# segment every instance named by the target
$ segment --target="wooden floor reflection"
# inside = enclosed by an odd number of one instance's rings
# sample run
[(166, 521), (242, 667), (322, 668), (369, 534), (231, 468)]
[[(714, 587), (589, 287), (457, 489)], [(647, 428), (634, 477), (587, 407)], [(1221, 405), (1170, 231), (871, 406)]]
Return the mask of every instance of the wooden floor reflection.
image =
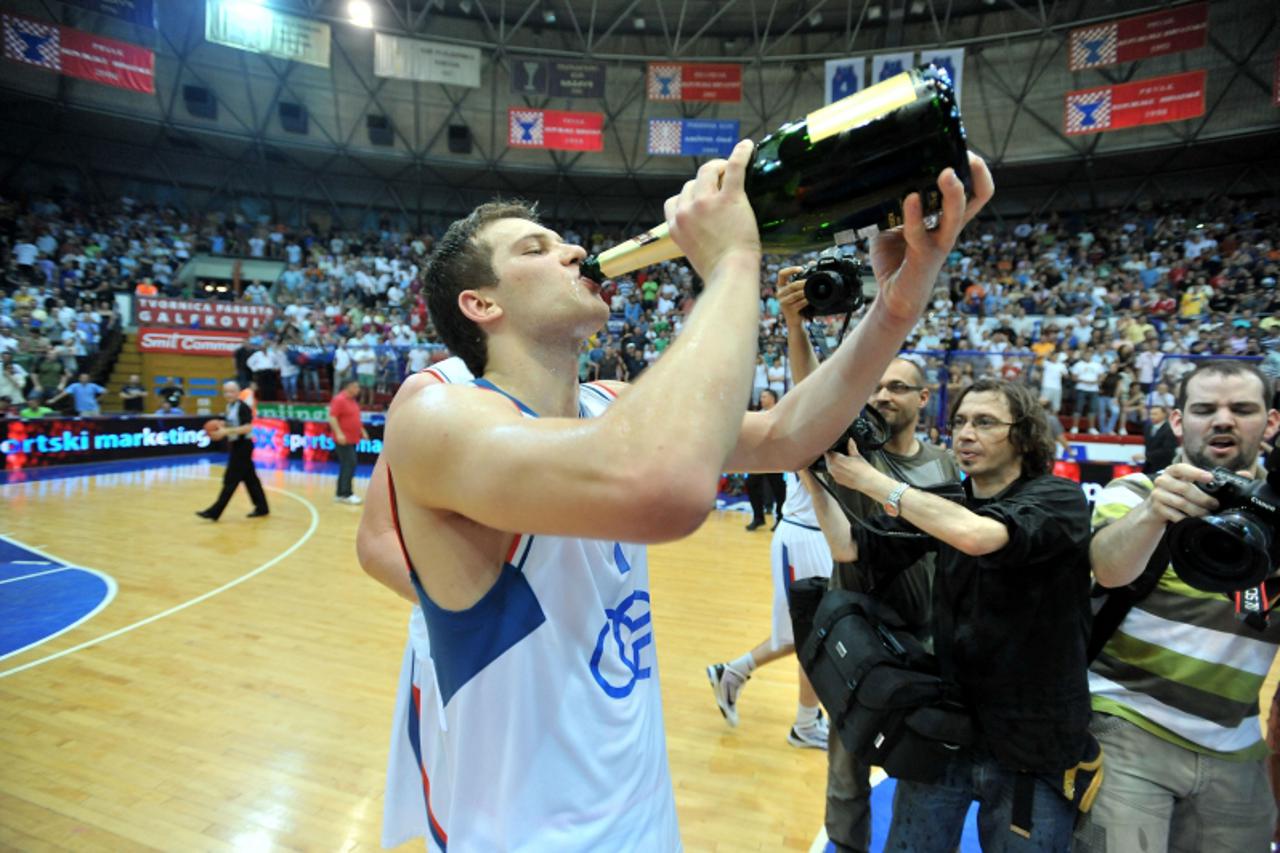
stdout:
[[(217, 525), (192, 515), (215, 495), (221, 467), (202, 463), (0, 486), (0, 532), (71, 563), (106, 572), (119, 584), (115, 600), (93, 619), (41, 645), (0, 661), (0, 850), (378, 850), (385, 762), (396, 677), (406, 635), (407, 606), (365, 578), (354, 562), (353, 540), (359, 509), (332, 502), (334, 477), (285, 471), (263, 472), (273, 512), (268, 520), (245, 519), (250, 507), (242, 491)], [(654, 620), (664, 693), (669, 753), (685, 845), (688, 850), (808, 850), (821, 824), (826, 756), (784, 742), (795, 706), (795, 665), (780, 662), (757, 672), (743, 696), (740, 728), (729, 730), (715, 707), (703, 670), (707, 663), (741, 654), (767, 635), (770, 598), (767, 531), (745, 533), (741, 514), (714, 514), (699, 532), (681, 542), (651, 549)]]

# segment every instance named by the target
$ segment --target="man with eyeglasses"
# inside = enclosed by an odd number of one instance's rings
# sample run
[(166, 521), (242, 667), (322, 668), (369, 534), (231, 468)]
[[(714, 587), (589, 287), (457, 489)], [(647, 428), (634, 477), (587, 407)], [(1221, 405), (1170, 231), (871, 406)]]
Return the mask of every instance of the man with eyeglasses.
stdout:
[[(870, 453), (866, 461), (889, 477), (921, 488), (960, 481), (960, 470), (946, 448), (917, 440), (921, 414), (931, 397), (923, 371), (915, 361), (897, 357), (885, 370), (868, 402), (886, 419), (891, 437), (881, 450)], [(870, 765), (864, 760), (848, 753), (838, 737), (829, 739), (827, 801), (825, 819), (828, 836), (838, 851), (866, 851), (870, 843)], [(890, 604), (913, 628), (913, 632), (928, 644), (930, 636), (930, 593), (935, 561), (930, 553), (915, 561), (883, 590), (877, 590), (876, 595)], [(837, 556), (831, 577), (831, 588), (870, 592), (871, 576), (860, 567)], [(880, 504), (861, 493), (838, 486), (841, 502), (858, 517), (866, 518), (881, 512)], [(810, 494), (826, 496), (806, 472), (801, 477)], [(796, 373), (798, 379), (814, 368), (807, 365), (804, 371)], [(841, 518), (845, 531), (849, 525)]]
[(951, 422), (956, 458), (966, 476), (964, 501), (956, 503), (928, 493), (873, 465), (850, 442), (848, 454), (828, 453), (827, 466), (835, 480), (883, 507), (874, 522), (877, 532), (847, 522), (831, 497), (815, 492), (815, 507), (834, 557), (873, 577), (883, 577), (931, 552), (937, 556), (932, 598), (932, 630), (941, 667), (959, 686), (975, 722), (976, 742), (972, 748), (954, 755), (935, 784), (898, 781), (892, 823), (885, 849), (942, 852), (957, 848), (970, 802), (979, 801), (979, 832), (984, 849), (1063, 850), (1069, 846), (1076, 813), (1064, 783), (1064, 773), (1082, 761), (1090, 747), (1086, 647), (1089, 623), (1088, 506), (1078, 485), (1049, 474), (1055, 454), (1045, 415), (1028, 387), (1003, 380), (981, 379), (958, 394)]

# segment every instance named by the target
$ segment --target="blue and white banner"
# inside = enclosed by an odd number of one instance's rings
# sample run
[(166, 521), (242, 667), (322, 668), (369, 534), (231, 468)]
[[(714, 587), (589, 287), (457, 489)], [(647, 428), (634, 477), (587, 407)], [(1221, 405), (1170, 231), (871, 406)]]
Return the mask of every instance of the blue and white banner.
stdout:
[(649, 119), (648, 154), (663, 156), (716, 156), (727, 157), (739, 140), (740, 124), (739, 120), (655, 119)]
[(933, 64), (939, 68), (946, 71), (951, 81), (957, 104), (961, 104), (962, 92), (962, 83), (964, 59), (964, 48), (956, 48), (954, 49), (944, 49), (922, 50), (920, 60), (921, 65)]
[(866, 70), (866, 57), (860, 56), (829, 60), (825, 62), (824, 91), (826, 104), (831, 104), (857, 92), (866, 87), (867, 83)]
[(142, 26), (154, 28), (155, 24), (154, 18), (155, 14), (153, 0), (62, 0), (62, 2), (102, 14), (118, 18)]
[(874, 85), (911, 69), (914, 65), (914, 52), (908, 51), (896, 53), (874, 55), (872, 62), (872, 71), (869, 85)]

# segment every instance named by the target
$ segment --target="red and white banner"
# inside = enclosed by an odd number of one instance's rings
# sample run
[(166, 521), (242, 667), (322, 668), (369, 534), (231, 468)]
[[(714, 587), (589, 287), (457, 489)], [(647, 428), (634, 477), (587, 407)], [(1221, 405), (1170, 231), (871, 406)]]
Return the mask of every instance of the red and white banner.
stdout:
[(215, 330), (196, 330), (149, 328), (140, 328), (138, 340), (140, 351), (146, 353), (170, 353), (186, 355), (229, 357), (246, 337), (246, 333)]
[(148, 94), (154, 94), (154, 52), (141, 46), (15, 15), (5, 14), (3, 18), (4, 53), (8, 59), (81, 79)]
[(1135, 61), (1161, 55), (1201, 48), (1206, 44), (1208, 25), (1208, 4), (1201, 2), (1164, 11), (1072, 30), (1069, 37), (1069, 70), (1076, 71)]
[(603, 151), (603, 114), (594, 112), (577, 112), (520, 108), (510, 108), (508, 112), (509, 136), (509, 147), (571, 151)]
[(1205, 113), (1206, 71), (1200, 70), (1141, 81), (1070, 92), (1065, 97), (1064, 126), (1066, 135), (1079, 135), (1196, 118)]
[(269, 306), (215, 301), (182, 300), (141, 296), (136, 299), (134, 320), (140, 325), (185, 327), (190, 328), (236, 330), (247, 333), (254, 331), (274, 318), (275, 309)]
[(735, 64), (678, 64), (654, 62), (647, 66), (647, 96), (650, 101), (739, 102), (742, 98), (742, 66)]

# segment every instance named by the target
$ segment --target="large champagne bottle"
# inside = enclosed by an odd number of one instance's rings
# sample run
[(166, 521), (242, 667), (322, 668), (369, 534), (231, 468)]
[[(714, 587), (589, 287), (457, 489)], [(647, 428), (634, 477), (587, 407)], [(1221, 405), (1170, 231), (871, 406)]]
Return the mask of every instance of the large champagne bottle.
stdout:
[[(850, 233), (871, 225), (886, 229), (902, 224), (901, 202), (910, 192), (921, 192), (926, 215), (939, 211), (941, 202), (935, 179), (946, 167), (953, 167), (968, 191), (971, 187), (964, 128), (946, 72), (930, 67), (910, 70), (782, 126), (757, 144), (745, 176), (745, 193), (756, 214), (763, 251), (794, 254), (848, 241)], [(581, 274), (599, 281), (682, 255), (663, 224), (584, 261)]]

